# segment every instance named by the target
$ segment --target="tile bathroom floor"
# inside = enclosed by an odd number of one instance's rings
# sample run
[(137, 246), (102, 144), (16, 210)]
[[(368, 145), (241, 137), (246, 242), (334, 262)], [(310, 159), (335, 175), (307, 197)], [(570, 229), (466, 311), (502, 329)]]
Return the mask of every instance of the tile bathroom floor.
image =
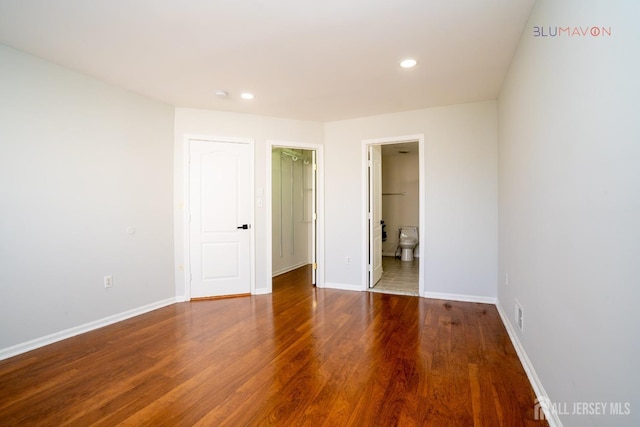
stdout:
[(382, 277), (378, 283), (368, 291), (375, 292), (390, 293), (406, 295), (419, 295), (418, 286), (418, 273), (419, 259), (417, 258), (410, 262), (406, 261), (401, 261), (400, 258), (385, 256), (382, 259), (383, 272)]

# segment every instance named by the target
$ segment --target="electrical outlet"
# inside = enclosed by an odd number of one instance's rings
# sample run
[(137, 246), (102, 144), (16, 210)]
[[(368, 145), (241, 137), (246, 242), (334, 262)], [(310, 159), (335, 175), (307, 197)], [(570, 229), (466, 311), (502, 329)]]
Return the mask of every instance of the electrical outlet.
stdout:
[(348, 255), (346, 258), (346, 264), (350, 264), (351, 260), (351, 259)]
[(104, 287), (107, 288), (111, 288), (113, 285), (113, 277), (110, 275), (105, 275), (104, 278)]
[(523, 313), (523, 309), (519, 302), (515, 299), (515, 316), (516, 324), (521, 333), (523, 332), (523, 320), (524, 316)]

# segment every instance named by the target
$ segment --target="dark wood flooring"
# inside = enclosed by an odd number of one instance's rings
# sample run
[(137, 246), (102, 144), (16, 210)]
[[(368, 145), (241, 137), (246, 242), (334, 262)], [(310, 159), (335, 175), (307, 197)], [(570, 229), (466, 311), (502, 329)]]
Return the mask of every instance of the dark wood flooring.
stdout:
[(120, 425), (243, 426), (263, 425), (328, 426), (529, 426), (548, 425), (534, 419), (534, 394), (497, 312), (493, 305), (452, 302), (397, 295), (317, 289), (310, 286), (308, 267), (274, 278), (274, 294), (176, 304), (0, 362), (0, 426)]

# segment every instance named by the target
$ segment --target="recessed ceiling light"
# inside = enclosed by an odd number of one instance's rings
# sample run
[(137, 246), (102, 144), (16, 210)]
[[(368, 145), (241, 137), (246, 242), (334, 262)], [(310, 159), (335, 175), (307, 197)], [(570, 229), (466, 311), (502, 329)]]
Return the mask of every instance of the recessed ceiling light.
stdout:
[(414, 59), (406, 59), (400, 62), (400, 66), (403, 68), (410, 68), (414, 67), (417, 63), (418, 62)]
[(246, 100), (250, 100), (254, 99), (254, 95), (250, 93), (246, 92), (245, 92), (241, 94), (241, 98)]

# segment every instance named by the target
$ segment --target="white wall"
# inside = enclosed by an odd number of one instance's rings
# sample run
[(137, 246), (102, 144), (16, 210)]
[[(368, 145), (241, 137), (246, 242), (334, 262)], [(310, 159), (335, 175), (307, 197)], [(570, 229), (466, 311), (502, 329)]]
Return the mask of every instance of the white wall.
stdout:
[[(267, 162), (271, 162), (270, 150), (267, 149), (267, 141), (271, 140), (322, 144), (324, 132), (322, 123), (300, 121), (245, 114), (193, 109), (177, 108), (175, 114), (174, 177), (174, 196), (175, 272), (176, 294), (179, 298), (185, 296), (184, 263), (184, 148), (185, 135), (248, 138), (255, 139), (254, 164), (255, 193), (258, 198), (260, 193), (268, 195), (266, 174)], [(272, 265), (267, 260), (267, 255), (272, 249), (267, 240), (267, 231), (270, 225), (266, 211), (268, 204), (264, 202), (263, 207), (255, 206), (255, 219), (254, 223), (256, 270), (256, 293), (266, 292), (270, 287), (270, 282)]]
[[(172, 261), (172, 142), (173, 108), (114, 87), (4, 46), (0, 46), (0, 237), (0, 350), (169, 298), (174, 296)], [(103, 285), (103, 275), (113, 274), (113, 288), (106, 290)], [(134, 236), (126, 233), (129, 226), (136, 228)]]
[[(632, 414), (628, 416), (560, 415), (564, 426), (623, 426), (640, 425), (640, 386), (637, 363), (640, 358), (640, 317), (637, 303), (640, 299), (640, 128), (638, 101), (640, 97), (640, 29), (638, 22), (640, 7), (636, 1), (618, 2), (567, 0), (562, 2), (538, 1), (533, 10), (499, 99), (500, 271), (499, 303), (512, 324), (516, 298), (524, 308), (524, 332), (517, 335), (551, 401), (567, 403), (570, 411), (574, 402), (632, 402)], [(612, 37), (533, 37), (533, 26), (590, 26), (611, 26)], [(504, 281), (506, 272), (509, 276), (509, 286)]]
[(495, 298), (497, 282), (497, 139), (496, 102), (484, 102), (428, 109), (327, 123), (325, 127), (325, 161), (326, 167), (325, 190), (325, 227), (327, 231), (325, 242), (326, 282), (354, 286), (364, 286), (366, 279), (363, 268), (362, 243), (367, 236), (362, 234), (365, 208), (361, 202), (362, 186), (362, 140), (416, 134), (425, 134), (426, 190), (426, 242), (422, 242), (421, 261), (426, 262), (425, 286), (428, 293), (452, 294), (477, 297)]
[[(398, 228), (402, 226), (419, 226), (419, 168), (418, 155), (417, 151), (405, 154), (382, 154), (382, 218), (385, 222), (387, 235), (387, 239), (382, 243), (383, 256), (394, 256), (399, 244), (399, 237)], [(390, 193), (402, 193), (406, 195), (384, 195)], [(419, 245), (414, 251), (417, 256), (420, 250)]]

